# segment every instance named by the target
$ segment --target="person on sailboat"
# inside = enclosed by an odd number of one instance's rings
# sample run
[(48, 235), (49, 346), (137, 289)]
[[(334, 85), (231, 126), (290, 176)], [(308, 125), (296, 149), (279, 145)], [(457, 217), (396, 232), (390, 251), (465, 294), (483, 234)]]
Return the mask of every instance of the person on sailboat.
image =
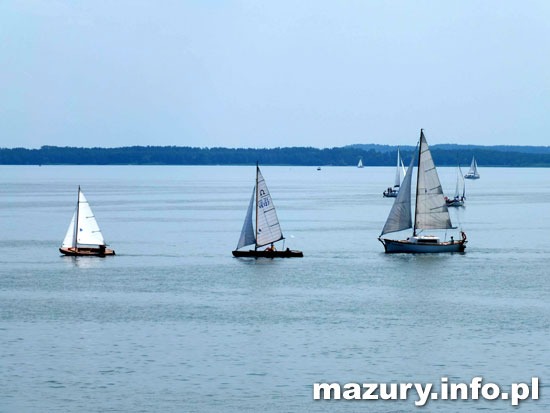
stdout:
[(273, 243), (272, 242), (270, 246), (266, 248), (266, 251), (276, 251), (276, 249)]

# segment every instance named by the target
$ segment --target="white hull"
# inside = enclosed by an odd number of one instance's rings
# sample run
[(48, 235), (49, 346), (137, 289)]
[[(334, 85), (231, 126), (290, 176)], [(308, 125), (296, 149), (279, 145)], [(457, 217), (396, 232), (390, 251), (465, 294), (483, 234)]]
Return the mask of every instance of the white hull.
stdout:
[(479, 179), (480, 177), (479, 175), (467, 174), (463, 177), (466, 179)]
[(466, 246), (466, 241), (460, 240), (460, 241), (437, 243), (432, 243), (410, 242), (406, 240), (400, 240), (402, 241), (379, 238), (380, 241), (384, 246), (386, 253), (442, 253), (463, 252)]

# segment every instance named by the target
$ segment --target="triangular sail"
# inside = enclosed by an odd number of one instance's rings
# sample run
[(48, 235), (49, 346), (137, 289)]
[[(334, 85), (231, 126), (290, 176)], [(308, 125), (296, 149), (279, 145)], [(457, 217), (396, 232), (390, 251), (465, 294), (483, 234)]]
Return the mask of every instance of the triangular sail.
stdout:
[(452, 228), (451, 221), (444, 197), (440, 181), (426, 140), (422, 131), (421, 132), (418, 168), (418, 181), (416, 193), (415, 230), (418, 229), (445, 229)]
[(77, 243), (87, 245), (105, 245), (105, 241), (100, 230), (92, 211), (82, 191), (80, 191), (79, 194), (78, 223), (77, 236)]
[(397, 162), (396, 173), (395, 178), (394, 187), (399, 187), (401, 183), (400, 158), (400, 152), (398, 147), (397, 154)]
[(411, 208), (411, 183), (414, 166), (414, 161), (415, 157), (413, 157), (403, 180), (402, 184), (383, 229), (381, 235), (392, 232), (404, 230), (412, 227)]
[(462, 184), (462, 196), (465, 200), (465, 181), (464, 176), (461, 169), (460, 165), (458, 166), (459, 170), (459, 176), (461, 180)]
[(73, 248), (75, 247), (74, 243), (75, 229), (75, 225), (76, 209), (75, 212), (74, 212), (69, 226), (62, 245), (63, 248)]
[(363, 168), (363, 164), (362, 159), (361, 157), (357, 166), (359, 168)]
[(472, 160), (468, 174), (475, 174), (477, 171), (477, 165), (475, 159), (475, 157), (473, 157)]
[(256, 240), (254, 234), (254, 230), (252, 221), (254, 205), (255, 197), (255, 186), (254, 186), (248, 208), (244, 223), (242, 229), (236, 250), (248, 245), (255, 244)]
[(460, 197), (459, 186), (459, 182), (461, 178), (461, 175), (460, 170), (457, 170), (457, 175), (455, 191), (454, 198), (458, 198)]
[(257, 167), (257, 193), (256, 216), (257, 227), (256, 230), (256, 246), (260, 247), (283, 239), (283, 236), (278, 219), (275, 208), (265, 181), (260, 171), (259, 167)]

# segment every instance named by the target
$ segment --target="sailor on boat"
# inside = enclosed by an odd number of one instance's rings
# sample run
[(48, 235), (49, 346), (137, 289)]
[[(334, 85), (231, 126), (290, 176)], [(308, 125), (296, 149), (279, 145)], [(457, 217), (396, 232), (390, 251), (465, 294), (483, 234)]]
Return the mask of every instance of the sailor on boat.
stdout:
[(62, 254), (72, 256), (98, 256), (103, 257), (109, 255), (115, 255), (115, 251), (111, 249), (106, 248), (106, 243), (88, 202), (79, 186), (78, 190), (77, 205), (65, 237), (62, 246), (59, 250)]
[[(288, 249), (280, 251), (276, 249), (274, 243), (284, 239), (275, 208), (274, 204), (258, 164), (256, 166), (256, 179), (249, 205), (236, 250), (231, 253), (236, 257), (252, 257), (257, 258), (261, 257), (276, 258), (304, 257), (302, 252)], [(242, 248), (250, 245), (254, 245), (254, 250), (242, 250)], [(267, 245), (271, 245), (264, 250), (257, 249)], [(255, 229), (253, 223), (253, 215), (255, 215)]]
[[(421, 234), (424, 230), (441, 229), (447, 230), (453, 228), (443, 194), (440, 181), (425, 137), (422, 128), (418, 148), (418, 161), (414, 225), (412, 220), (411, 203), (411, 183), (415, 156), (411, 161), (402, 184), (383, 229), (378, 239), (384, 246), (386, 253), (425, 253), (458, 252), (464, 251), (467, 242), (465, 233), (461, 232), (462, 240), (455, 242), (454, 237), (449, 241), (442, 241), (438, 236)], [(381, 237), (385, 234), (405, 230), (413, 227), (413, 235), (405, 240), (396, 240)]]

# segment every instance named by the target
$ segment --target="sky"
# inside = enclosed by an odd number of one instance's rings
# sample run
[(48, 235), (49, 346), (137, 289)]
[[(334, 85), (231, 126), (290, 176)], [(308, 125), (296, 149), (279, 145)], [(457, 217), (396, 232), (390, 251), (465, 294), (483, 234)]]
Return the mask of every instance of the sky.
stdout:
[(422, 127), (430, 143), (550, 145), (550, 1), (366, 1), (305, 1), (251, 1), (33, 0), (0, 0), (0, 147), (80, 146), (103, 146), (154, 145), (252, 147), (303, 146), (330, 147), (356, 143), (415, 144)]

